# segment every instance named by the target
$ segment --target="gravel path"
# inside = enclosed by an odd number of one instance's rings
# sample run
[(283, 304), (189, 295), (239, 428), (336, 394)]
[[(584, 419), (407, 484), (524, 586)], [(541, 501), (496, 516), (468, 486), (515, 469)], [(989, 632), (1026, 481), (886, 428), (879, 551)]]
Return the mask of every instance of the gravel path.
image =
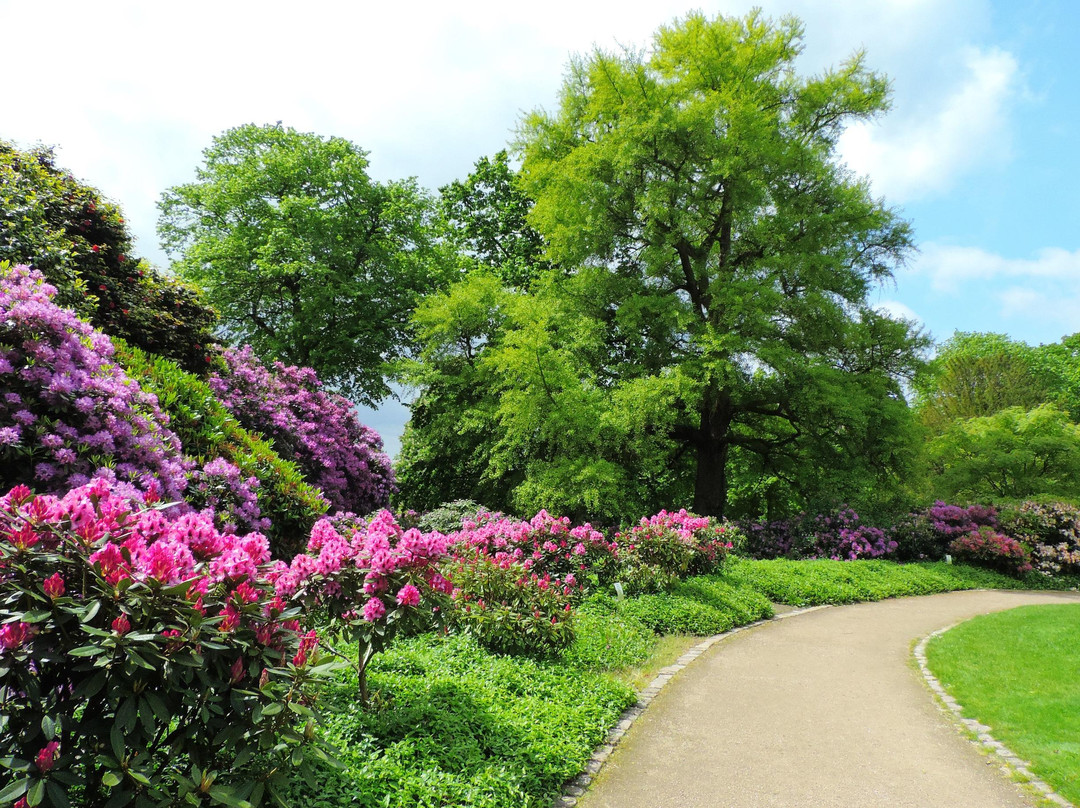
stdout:
[(937, 706), (911, 659), (912, 643), (931, 632), (972, 616), (1028, 604), (1080, 602), (1078, 593), (992, 592), (961, 592), (824, 609), (769, 623), (719, 642), (666, 686), (626, 735), (578, 804), (582, 808), (989, 808), (1029, 808), (1037, 803), (966, 739)]

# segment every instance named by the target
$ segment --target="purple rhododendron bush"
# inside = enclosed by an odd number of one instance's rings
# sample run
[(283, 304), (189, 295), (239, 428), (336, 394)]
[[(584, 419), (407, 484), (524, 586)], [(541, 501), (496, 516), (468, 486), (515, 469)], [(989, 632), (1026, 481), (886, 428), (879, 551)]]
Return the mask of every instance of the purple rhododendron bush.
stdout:
[(147, 395), (113, 360), (113, 346), (107, 337), (53, 302), (56, 292), (38, 272), (22, 265), (0, 267), (0, 487), (5, 489), (22, 482), (44, 491), (55, 492), (86, 483), (92, 476), (101, 475), (129, 484), (142, 492), (153, 491), (170, 500), (180, 499), (187, 484), (187, 470), (178, 438), (168, 429), (168, 420), (153, 397)]
[(382, 451), (381, 436), (358, 421), (353, 404), (344, 398), (324, 391), (314, 370), (275, 363), (272, 371), (261, 364), (247, 345), (244, 349), (223, 351), (225, 368), (211, 375), (209, 385), (225, 406), (245, 428), (261, 433), (270, 440), (281, 456), (298, 464), (309, 481), (320, 488), (335, 510), (364, 514), (385, 507), (396, 488), (389, 457)]
[(60, 496), (37, 495), (20, 485), (0, 499), (0, 760), (4, 800), (20, 805), (141, 806), (182, 803), (200, 805), (247, 799), (256, 804), (290, 765), (298, 763), (314, 737), (313, 687), (324, 668), (315, 666), (317, 634), (301, 630), (298, 611), (275, 594), (270, 573), (268, 541), (260, 534), (222, 534), (207, 515), (191, 512), (173, 519), (129, 494), (129, 489), (98, 479)]

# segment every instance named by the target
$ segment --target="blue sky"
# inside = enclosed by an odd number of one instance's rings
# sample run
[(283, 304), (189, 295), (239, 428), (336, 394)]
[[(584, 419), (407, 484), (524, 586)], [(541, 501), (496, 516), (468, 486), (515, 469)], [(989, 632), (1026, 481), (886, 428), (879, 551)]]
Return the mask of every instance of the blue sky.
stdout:
[[(156, 200), (167, 186), (189, 181), (213, 135), (240, 123), (281, 121), (298, 129), (349, 138), (371, 152), (372, 174), (381, 179), (415, 176), (430, 190), (468, 173), (476, 159), (504, 147), (524, 110), (553, 105), (568, 54), (620, 44), (645, 46), (656, 27), (690, 10), (742, 14), (753, 4), (723, 0), (694, 5), (673, 0), (551, 0), (543, 4), (415, 1), (388, 5), (320, 0), (297, 3), (191, 0), (180, 5), (134, 1), (0, 0), (7, 80), (0, 106), (0, 138), (57, 146), (59, 163), (121, 205), (143, 256), (167, 266), (155, 236)], [(1080, 4), (1067, 0), (769, 0), (759, 3), (769, 15), (796, 14), (807, 25), (802, 69), (815, 73), (864, 47), (870, 66), (891, 76), (894, 109), (879, 121), (847, 132), (841, 144), (841, 157), (914, 225), (920, 252), (875, 299), (891, 311), (917, 319), (939, 340), (958, 330), (999, 331), (1032, 343), (1051, 342), (1080, 329), (1079, 131), (1080, 85), (1074, 44), (1080, 31)], [(392, 403), (367, 417), (395, 452), (406, 411)]]

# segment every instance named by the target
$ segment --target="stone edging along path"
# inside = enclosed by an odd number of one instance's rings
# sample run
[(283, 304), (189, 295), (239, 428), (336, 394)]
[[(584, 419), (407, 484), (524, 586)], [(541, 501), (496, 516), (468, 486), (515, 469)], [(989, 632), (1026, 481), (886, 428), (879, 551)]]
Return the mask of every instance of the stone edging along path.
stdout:
[[(618, 722), (609, 732), (603, 744), (594, 751), (583, 772), (564, 785), (561, 795), (554, 803), (554, 808), (573, 808), (586, 790), (632, 724), (639, 717), (672, 677), (700, 656), (717, 642), (749, 629), (774, 621), (831, 607), (830, 605), (820, 605), (793, 610), (775, 615), (771, 618), (734, 628), (726, 632), (708, 637), (687, 651), (671, 665), (661, 669), (649, 686), (640, 693), (636, 703), (622, 713)], [(1072, 807), (1070, 803), (1064, 802), (1064, 806)]]
[(928, 635), (918, 642), (914, 649), (914, 657), (927, 684), (937, 698), (940, 707), (965, 728), (975, 735), (974, 743), (1000, 760), (1007, 772), (1016, 774), (1022, 777), (1027, 785), (1038, 791), (1041, 797), (1063, 808), (1074, 808), (1073, 804), (1054, 791), (1049, 784), (1039, 778), (1030, 770), (1029, 765), (1004, 745), (990, 735), (990, 728), (973, 719), (965, 718), (962, 713), (963, 708), (944, 688), (939, 681), (929, 669), (926, 656), (926, 647), (931, 640), (961, 624), (955, 623)]

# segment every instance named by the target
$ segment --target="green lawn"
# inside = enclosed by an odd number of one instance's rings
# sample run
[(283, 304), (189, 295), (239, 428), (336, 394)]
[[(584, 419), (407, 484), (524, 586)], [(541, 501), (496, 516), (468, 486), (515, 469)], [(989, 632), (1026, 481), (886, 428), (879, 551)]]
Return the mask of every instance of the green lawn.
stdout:
[(965, 715), (991, 727), (993, 735), (1022, 758), (1031, 762), (1033, 771), (1072, 803), (1080, 803), (1080, 604), (1022, 607), (995, 614), (977, 617), (932, 640), (927, 647), (928, 666), (946, 689), (963, 705)]

